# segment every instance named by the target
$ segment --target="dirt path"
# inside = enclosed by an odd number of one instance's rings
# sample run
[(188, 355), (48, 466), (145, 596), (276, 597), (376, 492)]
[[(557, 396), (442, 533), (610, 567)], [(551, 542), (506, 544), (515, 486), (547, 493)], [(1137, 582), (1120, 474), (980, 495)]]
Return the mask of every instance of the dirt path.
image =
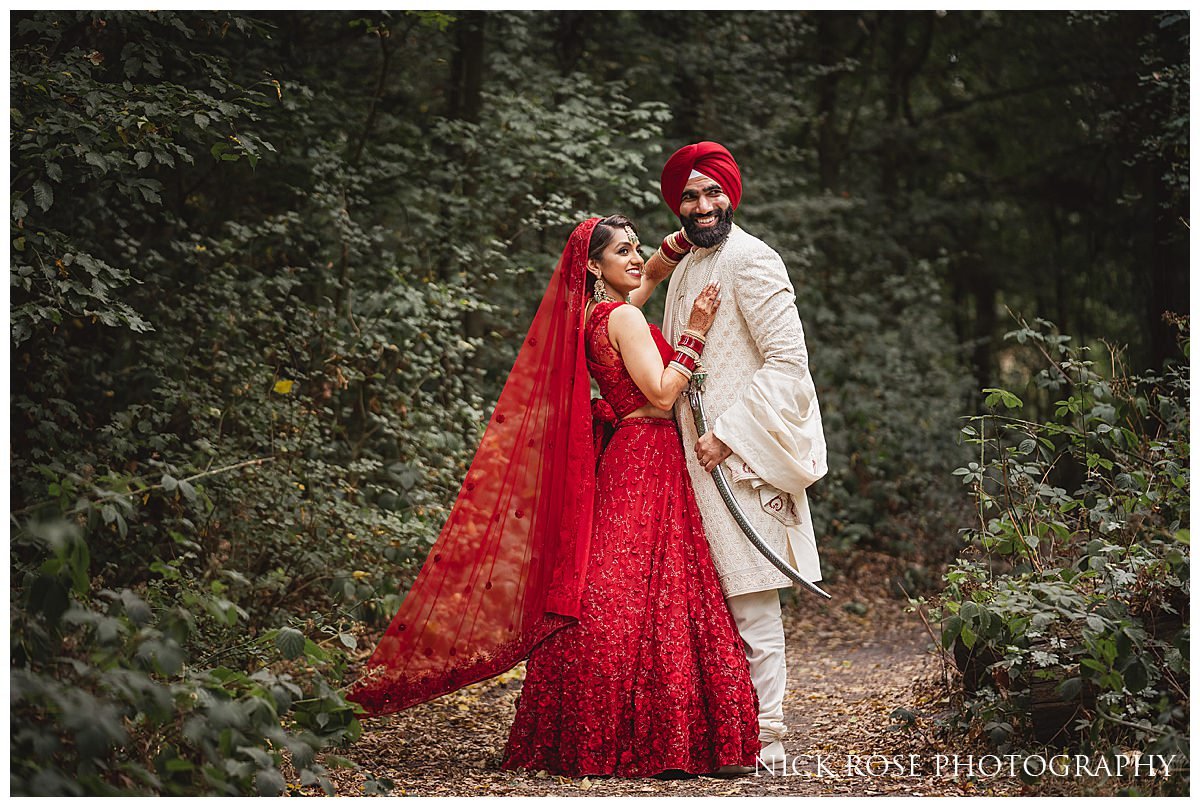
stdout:
[[(976, 781), (952, 775), (952, 762), (937, 770), (938, 756), (968, 752), (939, 748), (929, 729), (934, 693), (944, 692), (942, 666), (919, 616), (905, 611), (906, 602), (885, 592), (895, 561), (855, 553), (850, 569), (827, 575), (827, 588), (835, 597), (830, 604), (800, 593), (785, 605), (789, 683), (784, 712), (791, 731), (784, 744), (792, 763), (787, 775), (756, 774), (735, 779), (695, 778), (676, 780), (573, 779), (498, 769), (520, 686), (522, 668), (399, 714), (367, 721), (363, 738), (343, 754), (362, 766), (360, 770), (335, 770), (332, 775), (339, 795), (360, 795), (366, 771), (394, 783), (393, 795), (689, 795), (1005, 795), (1026, 792), (1018, 780), (999, 776)], [(904, 729), (904, 715), (892, 716), (900, 708), (915, 716), (912, 728)]]

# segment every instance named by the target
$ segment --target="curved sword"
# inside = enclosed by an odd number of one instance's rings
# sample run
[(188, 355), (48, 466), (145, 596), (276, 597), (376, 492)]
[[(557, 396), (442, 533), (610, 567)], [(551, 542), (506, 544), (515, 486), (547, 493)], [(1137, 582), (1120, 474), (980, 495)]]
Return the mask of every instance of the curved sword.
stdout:
[[(831, 595), (802, 577), (800, 573), (770, 547), (749, 521), (746, 515), (735, 498), (725, 475), (723, 466), (719, 463), (711, 474), (726, 505), (735, 521), (751, 543), (765, 558), (790, 579), (809, 591), (827, 599), (831, 599)], [(702, 389), (706, 374), (699, 366), (692, 377), (687, 392), (688, 400), (692, 409), (698, 436), (703, 436), (708, 430), (707, 416), (704, 407)]]

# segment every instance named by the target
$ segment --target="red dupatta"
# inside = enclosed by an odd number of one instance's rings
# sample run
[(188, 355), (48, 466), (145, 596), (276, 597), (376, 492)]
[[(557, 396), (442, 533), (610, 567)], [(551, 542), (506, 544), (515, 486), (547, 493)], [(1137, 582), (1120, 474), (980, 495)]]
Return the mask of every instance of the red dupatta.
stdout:
[(395, 712), (505, 671), (527, 657), (531, 649), (551, 633), (577, 619), (590, 542), (595, 475), (590, 386), (584, 351), (586, 258), (597, 218), (579, 224), (570, 236), (493, 413), (450, 515), (411, 589), (367, 663), (365, 674), (348, 695), (372, 716)]

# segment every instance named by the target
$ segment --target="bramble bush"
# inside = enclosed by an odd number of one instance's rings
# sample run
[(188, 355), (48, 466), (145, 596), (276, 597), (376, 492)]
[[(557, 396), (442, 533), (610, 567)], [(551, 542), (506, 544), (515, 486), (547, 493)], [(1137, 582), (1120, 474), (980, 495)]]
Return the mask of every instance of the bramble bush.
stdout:
[[(280, 769), (285, 752), (302, 785), (316, 784), (333, 794), (325, 765), (314, 762), (317, 750), (356, 737), (361, 731), (352, 709), (328, 681), (339, 680), (343, 661), (291, 626), (245, 638), (246, 611), (225, 596), (230, 587), (215, 579), (206, 587), (184, 576), (178, 564), (155, 563), (161, 575), (137, 592), (129, 588), (93, 590), (89, 573), (89, 550), (78, 522), (33, 522), (14, 536), (14, 549), (27, 560), (14, 569), (15, 588), (25, 593), (12, 607), (11, 790), (19, 795), (115, 795), (128, 792), (179, 795), (279, 795), (287, 786)], [(238, 661), (254, 658), (253, 673), (216, 663), (219, 651), (206, 658), (193, 656), (197, 647), (236, 646)]]
[[(984, 390), (990, 413), (973, 416), (961, 431), (977, 459), (954, 471), (972, 491), (979, 524), (963, 531), (970, 547), (945, 576), (946, 587), (932, 612), (940, 619), (942, 647), (954, 650), (967, 683), (960, 728), (981, 731), (1006, 752), (1050, 742), (1111, 754), (1129, 748), (1183, 759), (1188, 753), (1189, 614), (1189, 379), (1186, 366), (1174, 363), (1159, 373), (1128, 374), (1114, 349), (1102, 366), (1042, 319), (1014, 330), (1008, 337), (1035, 350), (1044, 362), (1029, 398), (1043, 399), (1051, 414), (1037, 420), (1021, 416), (1034, 403), (1000, 387)], [(1055, 725), (1052, 713), (1062, 713), (1065, 726)]]

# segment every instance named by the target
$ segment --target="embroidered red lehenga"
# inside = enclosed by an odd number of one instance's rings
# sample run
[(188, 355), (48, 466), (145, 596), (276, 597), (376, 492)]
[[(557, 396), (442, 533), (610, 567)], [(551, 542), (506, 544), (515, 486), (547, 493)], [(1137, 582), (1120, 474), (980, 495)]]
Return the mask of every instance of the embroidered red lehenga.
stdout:
[[(692, 492), (675, 421), (646, 417), (619, 421), (608, 440), (593, 439), (589, 368), (607, 402), (597, 407), (614, 420), (646, 403), (607, 339), (607, 319), (616, 304), (600, 304), (585, 325), (585, 262), (595, 218), (573, 231), (448, 520), (412, 588), (367, 665), (367, 674), (349, 695), (373, 716), (393, 712), (502, 672), (528, 656), (527, 672), (505, 754), (504, 767), (540, 769), (568, 775), (650, 776), (670, 769), (703, 774), (724, 765), (752, 765), (759, 749), (757, 700), (736, 628), (724, 602)], [(672, 353), (659, 331), (650, 326), (666, 362)]]

